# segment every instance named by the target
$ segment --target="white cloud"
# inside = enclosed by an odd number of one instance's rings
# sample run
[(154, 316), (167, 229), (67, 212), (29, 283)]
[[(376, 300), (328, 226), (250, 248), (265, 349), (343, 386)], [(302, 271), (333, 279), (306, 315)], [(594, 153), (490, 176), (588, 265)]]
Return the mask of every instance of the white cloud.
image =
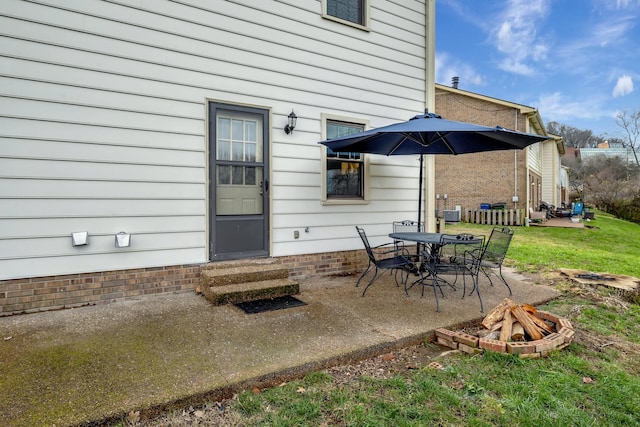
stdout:
[(632, 93), (634, 90), (634, 86), (632, 78), (628, 75), (624, 75), (619, 77), (615, 86), (612, 93), (612, 96), (615, 97), (623, 96)]
[(633, 27), (635, 23), (633, 16), (614, 17), (616, 16), (605, 19), (593, 28), (591, 42), (600, 46), (603, 47), (619, 42)]
[(504, 58), (499, 65), (504, 70), (518, 74), (531, 75), (536, 69), (528, 63), (546, 60), (549, 51), (549, 47), (545, 40), (538, 35), (537, 24), (549, 14), (549, 0), (508, 0), (502, 13), (497, 18), (497, 25), (491, 36), (499, 52), (503, 54)]
[(633, 9), (640, 5), (640, 0), (617, 0), (613, 1), (609, 0), (595, 0), (592, 6), (594, 10), (626, 10)]
[(499, 66), (502, 70), (522, 75), (532, 75), (534, 72), (534, 68), (531, 67), (516, 59), (510, 58), (506, 58), (499, 62)]
[(463, 89), (470, 86), (482, 86), (486, 85), (486, 78), (477, 72), (476, 69), (469, 64), (453, 58), (453, 57), (445, 52), (436, 52), (435, 69), (435, 81), (440, 84), (449, 85), (451, 84), (451, 78), (455, 76), (460, 77), (460, 88)]
[(633, 8), (639, 5), (640, 5), (640, 1), (636, 0), (617, 0), (616, 3), (616, 8), (620, 9), (624, 9)]
[(553, 93), (540, 95), (537, 101), (532, 104), (537, 108), (547, 121), (556, 121), (561, 122), (576, 119), (597, 119), (606, 114), (598, 106), (598, 100), (592, 99), (588, 100), (576, 99), (569, 99), (558, 91)]

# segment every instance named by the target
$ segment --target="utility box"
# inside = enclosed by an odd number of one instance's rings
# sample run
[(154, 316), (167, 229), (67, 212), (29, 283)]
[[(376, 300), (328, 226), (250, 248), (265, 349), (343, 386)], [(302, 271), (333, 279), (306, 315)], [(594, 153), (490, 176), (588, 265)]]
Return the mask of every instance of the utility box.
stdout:
[(447, 222), (460, 222), (460, 211), (458, 210), (444, 210), (443, 213), (443, 217), (446, 223)]

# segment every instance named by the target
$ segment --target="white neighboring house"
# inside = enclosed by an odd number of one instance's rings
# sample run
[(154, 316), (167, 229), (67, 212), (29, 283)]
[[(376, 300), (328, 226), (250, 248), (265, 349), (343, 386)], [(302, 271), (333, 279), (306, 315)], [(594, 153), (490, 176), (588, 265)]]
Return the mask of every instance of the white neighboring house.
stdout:
[[(363, 248), (353, 225), (363, 225), (374, 240), (386, 237), (393, 221), (417, 216), (418, 157), (360, 156), (328, 153), (316, 142), (344, 132), (405, 120), (433, 106), (434, 0), (156, 0), (152, 1), (126, 0), (3, 0), (0, 9), (0, 315), (106, 301), (143, 294), (194, 289), (201, 264), (217, 260), (269, 256), (284, 259), (294, 275), (325, 274), (354, 269), (354, 252)], [(89, 244), (73, 246), (71, 234), (86, 231)], [(115, 247), (118, 232), (130, 235), (130, 247)], [(293, 132), (284, 132), (291, 111), (298, 117)]]
[(542, 143), (543, 162), (542, 185), (542, 200), (557, 207), (561, 206), (562, 202), (566, 202), (563, 197), (564, 193), (562, 189), (566, 189), (564, 175), (567, 171), (562, 167), (560, 157), (565, 154), (564, 142), (562, 137), (554, 135), (548, 135), (552, 138)]

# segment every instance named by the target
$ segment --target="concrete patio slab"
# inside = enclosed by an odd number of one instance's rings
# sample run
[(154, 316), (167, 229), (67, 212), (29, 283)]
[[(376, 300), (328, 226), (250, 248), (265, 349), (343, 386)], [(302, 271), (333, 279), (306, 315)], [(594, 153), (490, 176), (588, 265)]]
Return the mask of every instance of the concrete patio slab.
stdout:
[[(365, 358), (432, 338), (436, 327), (452, 328), (477, 322), (483, 318), (476, 295), (462, 297), (462, 290), (444, 289), (445, 297), (440, 299), (441, 312), (436, 312), (432, 288), (426, 288), (424, 298), (420, 298), (420, 288), (413, 288), (408, 296), (387, 276), (374, 284), (362, 298), (361, 289), (354, 287), (357, 277), (334, 277), (312, 278), (302, 282), (298, 298), (305, 302), (304, 306), (248, 315), (235, 306), (212, 306), (202, 297), (191, 293), (150, 297), (98, 306), (0, 318), (0, 424), (11, 426), (73, 425), (117, 418), (133, 410), (152, 412), (176, 405), (197, 404), (205, 399), (223, 398), (241, 390), (278, 384), (316, 370)], [(506, 272), (506, 276), (513, 289), (515, 302), (539, 305), (558, 296), (558, 292), (549, 287), (532, 283), (524, 277)], [(493, 288), (484, 280), (480, 286), (487, 311), (508, 296), (506, 288), (499, 283)]]

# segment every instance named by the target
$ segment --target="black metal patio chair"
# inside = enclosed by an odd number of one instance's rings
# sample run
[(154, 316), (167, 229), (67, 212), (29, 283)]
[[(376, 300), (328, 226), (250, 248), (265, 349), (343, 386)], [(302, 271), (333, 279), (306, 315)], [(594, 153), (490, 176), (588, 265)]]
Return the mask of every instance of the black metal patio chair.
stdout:
[[(424, 232), (424, 223), (411, 220), (404, 220), (402, 221), (394, 221), (392, 224), (393, 229), (393, 233), (410, 232)], [(399, 251), (402, 251), (405, 247), (405, 242), (402, 240), (394, 240), (394, 242)], [(419, 252), (419, 248), (416, 252), (416, 256)]]
[(450, 285), (455, 288), (460, 273), (463, 277), (463, 298), (466, 287), (466, 276), (469, 272), (469, 268), (465, 261), (464, 254), (482, 248), (484, 244), (484, 236), (465, 233), (459, 234), (443, 234), (441, 238), (438, 256), (439, 257), (438, 272), (441, 275), (455, 275), (455, 279)]
[(356, 283), (357, 288), (361, 280), (373, 269), (374, 275), (365, 287), (362, 294), (363, 297), (373, 282), (383, 275), (378, 276), (379, 270), (388, 271), (394, 271), (396, 284), (400, 286), (398, 279), (398, 275), (404, 275), (403, 283), (405, 288), (409, 273), (415, 270), (415, 266), (407, 256), (408, 253), (400, 254), (394, 242), (387, 243), (373, 247), (369, 243), (368, 239), (364, 230), (356, 225), (356, 229), (365, 247), (368, 257), (368, 265)]
[(481, 273), (486, 276), (492, 286), (491, 272), (498, 277), (507, 288), (511, 297), (512, 291), (502, 273), (502, 265), (515, 231), (509, 227), (494, 227), (489, 238), (482, 247), (471, 251), (465, 251), (464, 256), (465, 264), (467, 264), (469, 271), (474, 278), (474, 286), (471, 293), (476, 292), (480, 302), (481, 312), (484, 312), (482, 300), (479, 285), (479, 276)]
[[(439, 312), (439, 302), (437, 290), (444, 296), (441, 285), (447, 285), (456, 290), (455, 284), (457, 283), (459, 274), (463, 274), (463, 283), (466, 288), (466, 276), (469, 272), (469, 267), (465, 262), (464, 254), (465, 250), (470, 251), (483, 245), (484, 237), (464, 233), (462, 234), (443, 234), (440, 238), (439, 244), (434, 246), (428, 251), (422, 251), (421, 272), (421, 278), (410, 286), (420, 283), (422, 287), (422, 296), (424, 296), (424, 288), (429, 285), (433, 288), (436, 301), (436, 311)], [(442, 276), (455, 275), (454, 282), (447, 280)], [(408, 291), (408, 286), (404, 288)]]

